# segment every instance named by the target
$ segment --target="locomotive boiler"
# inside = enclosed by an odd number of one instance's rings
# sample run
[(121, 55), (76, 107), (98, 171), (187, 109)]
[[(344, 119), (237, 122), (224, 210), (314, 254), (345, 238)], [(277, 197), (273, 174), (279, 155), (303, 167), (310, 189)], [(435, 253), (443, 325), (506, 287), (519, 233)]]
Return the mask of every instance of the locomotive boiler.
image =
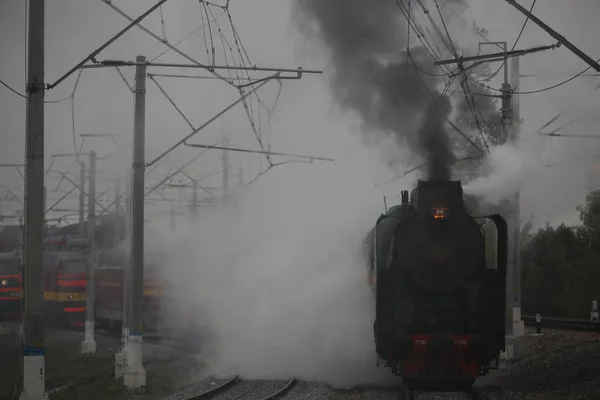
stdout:
[(378, 357), (397, 375), (402, 376), (404, 384), (411, 389), (438, 391), (470, 390), (475, 379), (496, 366), (505, 343), (507, 230), (506, 221), (500, 216), (472, 217), (464, 206), (461, 181), (419, 181), (409, 198), (408, 192), (403, 190), (401, 204), (393, 207), (380, 216), (365, 240), (365, 255), (368, 259), (370, 282), (376, 297), (376, 313), (374, 325), (374, 335)]

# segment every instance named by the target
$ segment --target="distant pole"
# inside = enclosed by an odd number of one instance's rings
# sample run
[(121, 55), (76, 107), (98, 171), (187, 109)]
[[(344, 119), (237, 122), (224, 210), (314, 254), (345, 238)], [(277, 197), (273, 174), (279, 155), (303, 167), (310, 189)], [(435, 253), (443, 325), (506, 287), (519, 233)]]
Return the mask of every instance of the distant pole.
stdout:
[(138, 388), (146, 385), (146, 372), (143, 366), (142, 359), (143, 327), (142, 312), (143, 292), (144, 238), (144, 184), (145, 162), (145, 98), (146, 88), (145, 81), (146, 75), (145, 56), (136, 56), (135, 102), (134, 113), (135, 111), (134, 130), (131, 205), (130, 263), (131, 277), (130, 296), (129, 335), (126, 352), (127, 362), (124, 374), (124, 385), (129, 388)]
[(121, 224), (121, 180), (118, 176), (115, 181), (115, 215), (113, 229), (113, 240), (112, 242), (114, 248), (121, 242), (122, 233)]
[[(128, 349), (129, 325), (130, 286), (130, 258), (129, 251), (127, 251), (121, 265), (123, 272), (123, 279), (122, 322), (121, 347), (120, 351), (115, 354), (115, 379), (119, 379), (123, 377), (127, 360), (126, 353)], [(131, 203), (130, 199), (131, 194), (129, 193), (125, 199), (125, 208), (127, 211), (125, 215), (125, 233), (129, 239), (130, 238), (131, 226)]]
[(172, 209), (170, 211), (170, 228), (172, 233), (176, 232), (175, 231), (175, 211), (176, 210)]
[(85, 179), (86, 167), (85, 163), (81, 162), (80, 167), (80, 174), (79, 197), (79, 237), (85, 237), (86, 235), (84, 226), (85, 218)]
[(86, 274), (87, 278), (86, 299), (85, 324), (85, 335), (84, 340), (81, 344), (81, 353), (89, 355), (96, 353), (96, 344), (94, 336), (95, 318), (94, 312), (95, 284), (95, 250), (94, 252), (96, 222), (95, 217), (95, 198), (96, 151), (90, 151), (89, 170), (88, 209), (87, 232), (89, 246), (88, 251), (88, 261)]
[(194, 180), (192, 183), (192, 201), (191, 208), (192, 220), (197, 223), (197, 213), (198, 193), (198, 186), (197, 181)]
[(45, 92), (44, 75), (44, 0), (29, 0), (28, 47), (26, 119), (25, 196), (24, 269), (24, 308), (22, 323), (23, 389), (20, 398), (24, 400), (39, 399), (48, 399), (45, 389), (45, 341), (44, 322), (43, 273), (44, 219), (45, 218), (44, 199), (44, 96)]
[[(229, 196), (229, 154), (227, 149), (224, 149), (222, 155), (223, 170), (222, 185), (222, 199), (226, 202)], [(229, 142), (225, 139), (223, 147), (227, 147)]]

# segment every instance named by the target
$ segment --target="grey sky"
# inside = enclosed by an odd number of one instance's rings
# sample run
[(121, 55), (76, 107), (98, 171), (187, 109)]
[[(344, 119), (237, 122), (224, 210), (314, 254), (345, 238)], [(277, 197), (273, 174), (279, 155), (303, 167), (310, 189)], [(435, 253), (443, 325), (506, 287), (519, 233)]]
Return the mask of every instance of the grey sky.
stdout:
[[(342, 166), (350, 162), (344, 148), (359, 140), (356, 117), (337, 111), (328, 92), (326, 77), (306, 76), (300, 81), (284, 81), (284, 89), (272, 124), (272, 144), (274, 150), (320, 155), (333, 155)], [(544, 138), (534, 137), (523, 142), (526, 149), (548, 163), (566, 163), (559, 166), (544, 169), (528, 178), (522, 197), (522, 215), (535, 214), (535, 223), (576, 222), (575, 206), (583, 202), (591, 161), (568, 162), (597, 154), (600, 142), (592, 139)], [(289, 1), (258, 0), (250, 2), (232, 2), (231, 11), (237, 28), (253, 63), (267, 66), (327, 68), (327, 60), (298, 33), (290, 22)], [(46, 81), (53, 81), (124, 26), (126, 21), (101, 1), (54, 0), (47, 5), (46, 26)], [(84, 71), (76, 95), (76, 133), (120, 133), (127, 138), (121, 148), (126, 156), (130, 154), (127, 147), (132, 127), (132, 96), (114, 69)], [(568, 112), (557, 124), (577, 117), (578, 121), (563, 133), (595, 134), (596, 117), (594, 111), (599, 104), (596, 77), (582, 77), (553, 91), (521, 97), (521, 112), (524, 122), (522, 133), (524, 138), (559, 112)], [(600, 30), (596, 22), (600, 6), (595, 0), (547, 0), (536, 5), (534, 13), (594, 58), (600, 57), (600, 45), (597, 40)], [(0, 78), (19, 91), (24, 93), (24, 1), (1, 0), (0, 5)], [(221, 82), (162, 79), (161, 83), (197, 126), (237, 97), (237, 92)], [(184, 136), (190, 129), (152, 83), (148, 82), (147, 154), (150, 160), (169, 144)], [(523, 57), (521, 63), (522, 73), (545, 75), (533, 78), (523, 78), (521, 90), (533, 90), (555, 84), (581, 71), (586, 65), (563, 46), (558, 50)], [(0, 86), (0, 113), (2, 141), (0, 157), (4, 162), (22, 162), (24, 150), (25, 101)], [(489, 31), (489, 40), (507, 40), (511, 46), (524, 20), (523, 16), (506, 2), (495, 0), (473, 1), (467, 15)], [(70, 106), (68, 101), (46, 107), (46, 154), (73, 152)], [(201, 24), (200, 9), (195, 1), (171, 0), (163, 9), (167, 38), (174, 43)], [(140, 53), (152, 58), (164, 49), (162, 45), (135, 28), (100, 55), (98, 59), (133, 59)], [(245, 147), (256, 143), (242, 108), (238, 107), (191, 143), (210, 143), (225, 133), (239, 136), (232, 144)], [(518, 48), (554, 43), (547, 34), (530, 22), (522, 37)], [(197, 35), (182, 44), (182, 49), (203, 62), (207, 61), (201, 36)], [(373, 169), (356, 187), (365, 189), (389, 178), (376, 160)], [(220, 153), (210, 153), (195, 165), (193, 174), (198, 175), (218, 165)], [(135, 18), (150, 6), (150, 2), (136, 1), (114, 3)], [(47, 94), (47, 101), (70, 95), (76, 79), (75, 75)], [(277, 95), (277, 85), (271, 82), (260, 96), (270, 106)], [(371, 190), (373, 198), (381, 199), (382, 191), (395, 195), (401, 188), (399, 184)], [(14, 171), (0, 171), (3, 183), (18, 186), (19, 177)], [(181, 149), (172, 155), (179, 164), (196, 154), (197, 150)], [(160, 16), (156, 12), (144, 23), (155, 32), (161, 34)], [(102, 185), (107, 186), (114, 171), (108, 161), (104, 166)], [(93, 146), (102, 154), (113, 150), (108, 142), (95, 141)], [(162, 61), (187, 62), (171, 52), (162, 57)], [(257, 155), (248, 174), (255, 175), (259, 167)], [(133, 83), (133, 69), (124, 69), (127, 79)], [(321, 164), (306, 166), (299, 164), (303, 168), (331, 168)], [(56, 167), (64, 169), (69, 163), (63, 159)], [(60, 193), (49, 193), (49, 201), (60, 197)], [(529, 8), (531, 1), (522, 0), (522, 5)], [(171, 165), (167, 162), (163, 168), (163, 176)], [(232, 155), (235, 167), (241, 158)], [(221, 27), (227, 28), (226, 20), (222, 20)], [(500, 87), (496, 79), (491, 85)], [(218, 177), (210, 185), (218, 185)], [(186, 70), (171, 73), (192, 73)]]

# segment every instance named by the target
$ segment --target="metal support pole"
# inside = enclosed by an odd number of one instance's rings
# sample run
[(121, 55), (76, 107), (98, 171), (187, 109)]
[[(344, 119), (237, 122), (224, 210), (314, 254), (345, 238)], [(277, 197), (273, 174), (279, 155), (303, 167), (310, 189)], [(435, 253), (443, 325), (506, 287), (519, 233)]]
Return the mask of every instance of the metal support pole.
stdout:
[[(524, 335), (525, 331), (524, 321), (522, 321), (521, 310), (521, 250), (520, 197), (520, 190), (515, 193), (513, 201), (513, 225), (514, 229), (513, 234), (514, 252), (513, 258), (514, 262), (513, 283), (513, 336), (518, 337)], [(515, 146), (517, 146), (520, 132), (520, 105), (519, 96), (513, 93), (512, 98), (512, 124), (511, 139)], [(518, 56), (511, 60), (511, 81), (514, 92), (518, 92), (520, 87), (520, 60)]]
[[(514, 280), (514, 236), (512, 233), (514, 230), (514, 205), (512, 199), (507, 202), (505, 210), (505, 215), (509, 228), (508, 258), (509, 262), (507, 268), (507, 292), (506, 305), (507, 309), (506, 322), (506, 336), (513, 336), (513, 298), (514, 292), (513, 288)], [(507, 143), (511, 142), (512, 127), (513, 123), (512, 114), (512, 89), (510, 83), (504, 82), (502, 85), (502, 106), (501, 106), (503, 134), (503, 143)]]
[(44, 208), (43, 200), (44, 190), (44, 23), (44, 0), (29, 0), (27, 88), (26, 121), (25, 215), (24, 250), (24, 305), (22, 325), (23, 389), (20, 399), (48, 399), (45, 389), (45, 346), (43, 280)]
[[(123, 272), (123, 277), (122, 281), (123, 285), (122, 296), (122, 302), (123, 306), (121, 324), (122, 322), (121, 330), (122, 328), (121, 346), (120, 351), (115, 354), (115, 378), (120, 379), (123, 374), (123, 368), (125, 363), (124, 348), (127, 335), (125, 332), (125, 327), (126, 323), (125, 319), (126, 303), (128, 292), (128, 284), (126, 264), (124, 259), (123, 259), (120, 266)], [(118, 176), (115, 181), (115, 214), (113, 234), (113, 247), (117, 248), (122, 241), (124, 236), (123, 234), (121, 202), (121, 180)]]
[[(229, 196), (229, 158), (228, 149), (224, 149), (222, 152), (223, 174), (222, 180), (222, 198), (226, 204)], [(228, 147), (228, 141), (224, 141), (224, 147)]]
[(91, 150), (89, 162), (88, 215), (87, 226), (88, 246), (88, 261), (86, 274), (87, 278), (86, 297), (85, 326), (85, 335), (84, 340), (81, 344), (81, 353), (89, 355), (96, 353), (96, 344), (94, 336), (95, 319), (94, 310), (95, 288), (95, 263), (96, 259), (95, 248), (95, 232), (96, 228), (95, 211), (95, 197), (96, 152)]
[[(129, 325), (130, 283), (130, 261), (129, 248), (125, 254), (125, 258), (121, 260), (123, 273), (122, 324), (121, 347), (120, 351), (115, 354), (115, 379), (119, 379), (123, 377), (127, 361), (127, 357), (126, 353), (128, 349)], [(125, 199), (125, 208), (127, 211), (125, 215), (125, 231), (126, 237), (130, 238), (131, 226), (131, 207), (130, 194)], [(129, 192), (131, 193), (131, 187)]]
[(176, 232), (175, 231), (175, 211), (176, 210), (172, 209), (170, 211), (170, 228), (172, 233)]
[(84, 226), (85, 218), (84, 213), (85, 215), (85, 179), (86, 167), (85, 163), (81, 162), (80, 167), (80, 173), (79, 196), (79, 237), (85, 237), (85, 230)]
[[(506, 305), (505, 328), (506, 341), (505, 342), (505, 351), (501, 356), (505, 364), (506, 368), (510, 367), (512, 361), (515, 357), (513, 320), (513, 299), (514, 291), (513, 287), (514, 281), (514, 237), (512, 234), (514, 225), (514, 207), (512, 198), (504, 202), (504, 215), (506, 219), (508, 227), (508, 257), (506, 283)], [(502, 100), (501, 104), (502, 126), (502, 143), (505, 145), (511, 141), (513, 120), (512, 99), (512, 89), (507, 77), (505, 74), (505, 80), (502, 86)]]
[(146, 372), (143, 366), (142, 359), (143, 327), (142, 314), (143, 292), (144, 238), (144, 189), (145, 157), (145, 96), (146, 88), (145, 83), (146, 69), (144, 56), (137, 56), (135, 88), (135, 111), (133, 149), (133, 155), (131, 205), (130, 264), (131, 276), (131, 284), (128, 347), (126, 351), (127, 363), (124, 374), (124, 383), (127, 388), (138, 388), (146, 385)]
[(238, 182), (239, 186), (243, 186), (244, 184), (244, 180), (242, 164), (241, 160), (239, 165), (238, 172)]

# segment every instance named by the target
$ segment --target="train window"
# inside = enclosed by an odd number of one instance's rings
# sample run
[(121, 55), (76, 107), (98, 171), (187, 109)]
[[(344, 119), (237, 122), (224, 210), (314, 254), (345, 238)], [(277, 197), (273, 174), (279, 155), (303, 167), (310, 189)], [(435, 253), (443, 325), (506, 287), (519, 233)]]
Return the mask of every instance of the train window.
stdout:
[(12, 274), (18, 272), (18, 261), (16, 257), (11, 257), (9, 258), (0, 258), (0, 274)]
[(86, 272), (88, 263), (87, 259), (69, 259), (71, 260), (66, 260), (62, 261), (63, 271), (68, 272)]
[(8, 252), (13, 251), (19, 248), (19, 242), (15, 241), (2, 241), (4, 242), (0, 242), (0, 251), (3, 252)]
[(113, 266), (113, 257), (108, 253), (104, 251), (100, 252), (98, 257), (97, 264), (98, 267), (104, 267)]
[(44, 267), (52, 267), (56, 266), (57, 262), (57, 253), (45, 253), (44, 256)]

